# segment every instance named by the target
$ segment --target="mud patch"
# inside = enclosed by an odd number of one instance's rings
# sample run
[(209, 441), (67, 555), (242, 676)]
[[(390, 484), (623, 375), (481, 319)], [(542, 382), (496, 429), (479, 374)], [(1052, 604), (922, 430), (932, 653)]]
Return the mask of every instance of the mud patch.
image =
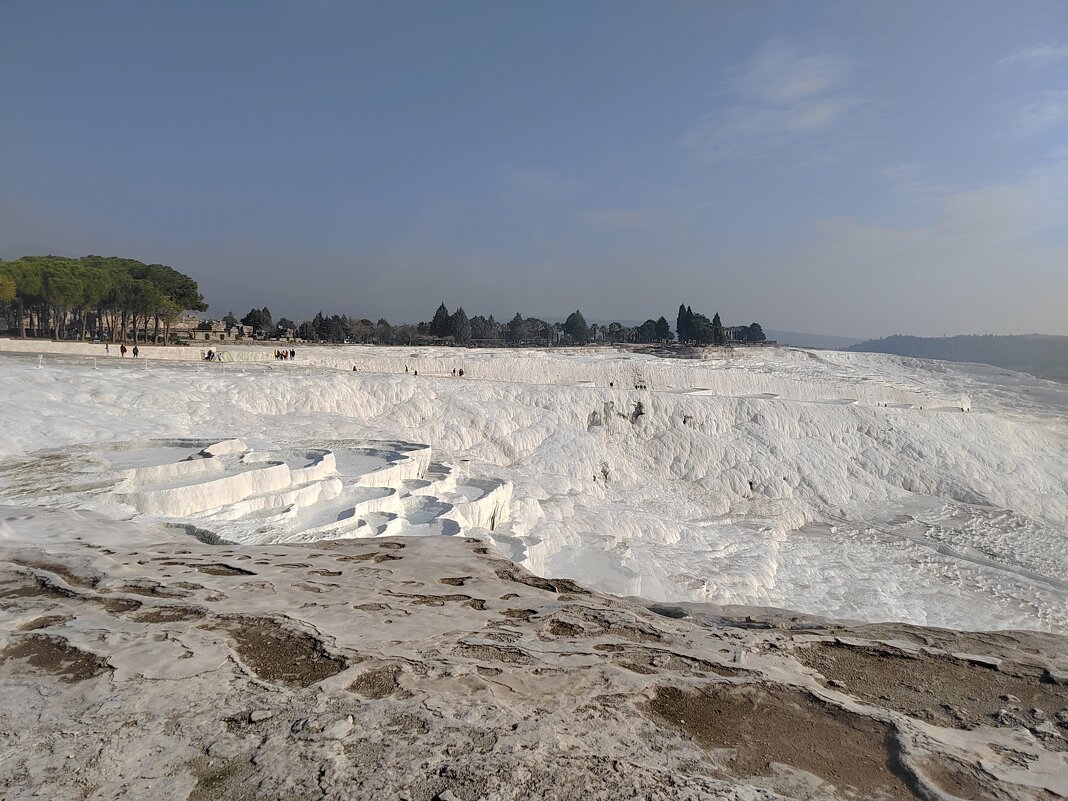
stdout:
[(471, 659), (522, 665), (532, 664), (534, 660), (528, 653), (519, 648), (486, 644), (477, 644), (461, 643), (454, 651), (457, 655)]
[(255, 576), (255, 572), (222, 563), (210, 563), (206, 564), (196, 564), (190, 565), (200, 572), (208, 575), (219, 576)]
[(355, 678), (348, 688), (350, 692), (354, 692), (368, 699), (377, 700), (391, 695), (399, 689), (398, 677), (400, 670), (396, 665), (389, 665), (365, 671)]
[(670, 651), (648, 648), (618, 650), (614, 661), (622, 667), (642, 674), (661, 673), (674, 673), (685, 676), (705, 678), (711, 676), (735, 677), (745, 675), (749, 672), (742, 669), (714, 663)]
[(193, 774), (197, 779), (197, 783), (188, 797), (186, 801), (216, 801), (222, 797), (231, 801), (243, 801), (254, 798), (254, 787), (248, 787), (247, 780), (254, 772), (254, 767), (248, 759), (225, 760), (202, 757), (196, 760), (190, 767)]
[(569, 593), (579, 595), (590, 595), (590, 591), (568, 579), (548, 579), (537, 576), (512, 563), (495, 571), (497, 577), (502, 580), (515, 582), (541, 590), (556, 593)]
[(355, 562), (370, 561), (375, 559), (381, 555), (373, 551), (368, 553), (354, 554), (349, 554), (335, 557), (335, 561), (348, 562)]
[(24, 567), (48, 572), (60, 577), (70, 586), (91, 589), (95, 588), (99, 581), (98, 577), (80, 575), (76, 573), (68, 566), (56, 563), (35, 560), (9, 559), (11, 563)]
[(896, 758), (892, 732), (887, 726), (822, 703), (805, 692), (783, 687), (722, 685), (706, 687), (702, 692), (688, 692), (672, 687), (660, 687), (647, 708), (658, 721), (680, 730), (706, 748), (731, 750), (721, 763), (728, 775), (743, 778), (774, 775), (771, 762), (787, 765), (809, 772), (858, 799), (879, 798), (896, 801), (914, 800), (907, 776)]
[(527, 622), (538, 613), (536, 609), (524, 609), (512, 608), (500, 611), (499, 614), (505, 617), (522, 621)]
[(461, 577), (447, 577), (439, 579), (439, 583), (454, 586), (464, 586), (466, 581), (470, 580), (472, 576), (463, 576)]
[(0, 653), (0, 665), (15, 675), (32, 675), (49, 674), (55, 676), (65, 683), (75, 683), (89, 679), (111, 670), (105, 659), (77, 648), (61, 637), (38, 634), (20, 635)]
[(912, 655), (886, 647), (861, 647), (835, 643), (821, 643), (795, 650), (794, 656), (803, 664), (823, 675), (826, 682), (834, 681), (844, 685), (847, 692), (874, 705), (881, 706), (939, 725), (955, 728), (964, 728), (996, 721), (1000, 710), (1016, 708), (1020, 714), (1036, 708), (1051, 714), (1068, 707), (1068, 686), (1046, 683), (1036, 669), (1033, 675), (1021, 666), (1015, 667), (1006, 663), (998, 670), (950, 657), (924, 654)]
[(189, 594), (179, 590), (175, 590), (157, 583), (146, 583), (139, 584), (129, 584), (108, 588), (107, 592), (139, 595), (144, 597), (163, 598), (184, 597)]
[(190, 607), (179, 607), (160, 607), (144, 610), (136, 613), (131, 617), (136, 622), (152, 624), (159, 624), (188, 621), (205, 618), (206, 613), (201, 610)]
[(320, 641), (309, 634), (288, 629), (268, 618), (246, 617), (231, 617), (212, 629), (226, 631), (231, 638), (239, 658), (257, 677), (263, 680), (296, 687), (308, 687), (340, 672), (347, 666), (345, 660), (328, 653)]

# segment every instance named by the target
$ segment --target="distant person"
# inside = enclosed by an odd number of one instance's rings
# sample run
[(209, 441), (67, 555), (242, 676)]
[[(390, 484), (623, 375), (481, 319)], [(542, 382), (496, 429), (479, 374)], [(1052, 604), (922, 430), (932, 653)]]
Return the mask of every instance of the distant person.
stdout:
[(418, 371), (417, 368), (414, 372), (414, 376), (418, 376)]
[(459, 371), (459, 377), (463, 377), (464, 375), (464, 370), (461, 368)]
[(289, 352), (290, 358), (295, 358), (295, 349), (291, 349)]
[(132, 354), (134, 358), (137, 358), (139, 354), (139, 349), (137, 345), (135, 345), (132, 350)]
[(105, 353), (106, 355), (110, 355), (109, 344), (107, 343), (105, 343)]
[(452, 375), (454, 378), (457, 374), (457, 372), (456, 368), (453, 368), (452, 371)]
[(409, 369), (407, 365), (405, 365), (405, 372), (406, 374), (409, 373)]
[(210, 349), (209, 349), (207, 353), (207, 355), (206, 359), (210, 362), (214, 361), (215, 355), (214, 351)]
[(357, 371), (357, 367), (355, 365), (352, 367), (352, 371)]
[(120, 347), (120, 357), (124, 357), (126, 355), (127, 349), (124, 343)]

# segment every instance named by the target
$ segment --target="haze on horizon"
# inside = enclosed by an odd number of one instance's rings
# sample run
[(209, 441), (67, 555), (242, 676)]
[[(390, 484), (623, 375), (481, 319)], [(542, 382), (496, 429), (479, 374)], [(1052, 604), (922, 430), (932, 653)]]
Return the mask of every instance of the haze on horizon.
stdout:
[(170, 4), (9, 0), (0, 4), (0, 256), (113, 254), (172, 265), (197, 279), (214, 315), (267, 305), (276, 317), (307, 318), (318, 310), (399, 322), (429, 319), (439, 301), (473, 314), (563, 316), (578, 306), (588, 319), (669, 318), (683, 301), (730, 324), (758, 320), (771, 329), (867, 337), (898, 333), (1068, 333), (1068, 8), (1062, 1), (974, 2), (559, 3), (295, 2)]

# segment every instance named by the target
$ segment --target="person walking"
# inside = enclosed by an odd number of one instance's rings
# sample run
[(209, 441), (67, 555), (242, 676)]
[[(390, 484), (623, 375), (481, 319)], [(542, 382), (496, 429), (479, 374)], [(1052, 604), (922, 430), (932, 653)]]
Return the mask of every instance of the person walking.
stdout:
[(124, 357), (126, 355), (127, 349), (124, 343), (120, 347), (120, 357)]
[(105, 343), (105, 353), (106, 355), (110, 355), (109, 343)]
[(134, 358), (137, 358), (139, 354), (139, 349), (137, 345), (135, 345), (132, 350), (132, 354)]

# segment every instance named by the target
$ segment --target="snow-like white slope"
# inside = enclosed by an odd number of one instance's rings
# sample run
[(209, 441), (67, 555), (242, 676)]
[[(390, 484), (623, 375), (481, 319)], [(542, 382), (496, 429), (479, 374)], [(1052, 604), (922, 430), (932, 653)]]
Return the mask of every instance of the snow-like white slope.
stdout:
[(350, 347), (299, 348), (297, 361), (277, 364), (263, 348), (227, 349), (236, 361), (220, 364), (155, 360), (155, 350), (197, 358), (191, 349), (147, 349), (150, 361), (99, 360), (96, 369), (81, 355), (14, 356), (0, 358), (0, 398), (7, 413), (0, 451), (17, 454), (67, 445), (158, 437), (265, 437), (287, 446), (312, 448), (328, 438), (396, 439), (430, 444), (436, 457), (488, 479), (513, 482), (508, 522), (492, 534), (505, 553), (536, 572), (569, 576), (614, 593), (654, 598), (783, 607), (832, 616), (964, 627), (1068, 628), (1068, 391), (1016, 373), (875, 355), (763, 349), (711, 361), (666, 359), (611, 350), (522, 351)]

